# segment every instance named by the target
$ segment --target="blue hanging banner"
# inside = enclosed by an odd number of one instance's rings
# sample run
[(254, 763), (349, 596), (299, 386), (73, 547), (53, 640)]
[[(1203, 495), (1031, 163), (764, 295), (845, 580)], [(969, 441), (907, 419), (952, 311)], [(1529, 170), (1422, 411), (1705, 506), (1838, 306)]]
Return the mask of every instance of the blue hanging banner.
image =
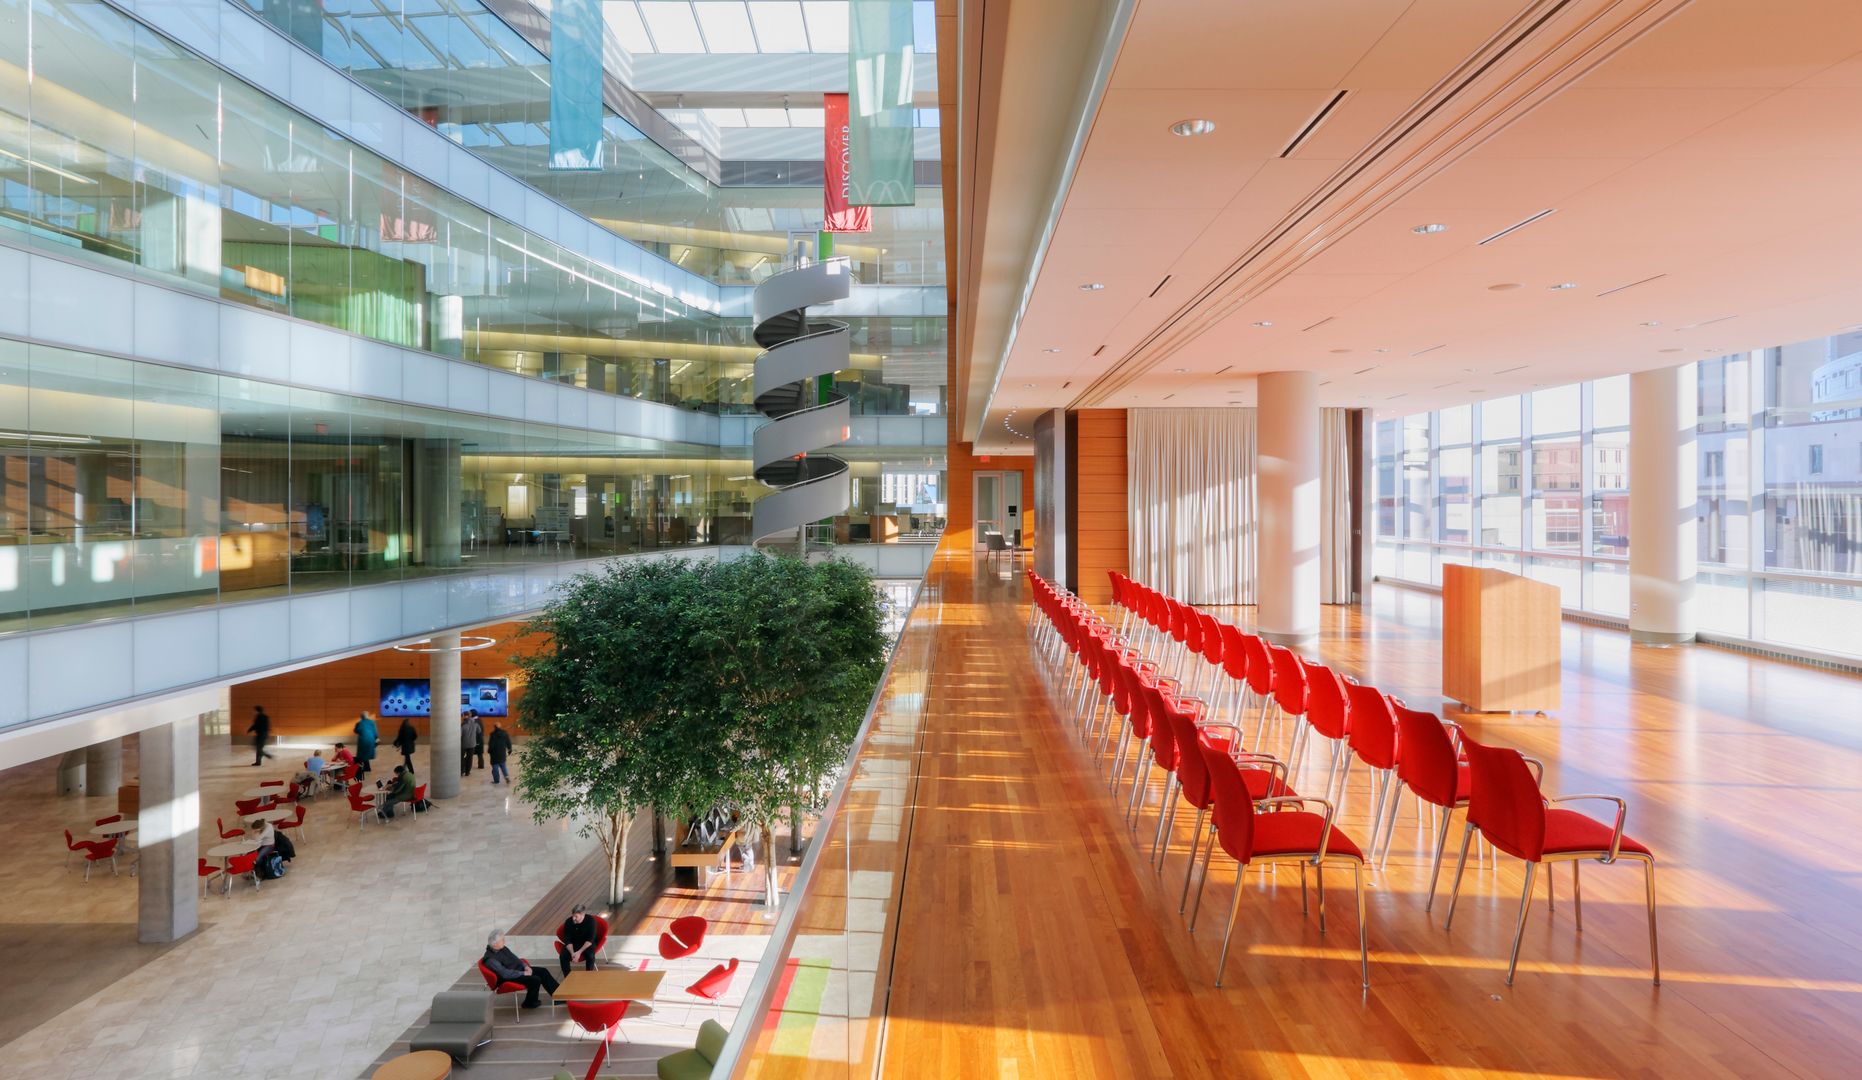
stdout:
[(912, 0), (849, 0), (849, 92), (848, 175), (849, 201), (854, 206), (895, 206), (914, 204), (914, 28)]
[(603, 164), (602, 85), (603, 18), (600, 0), (554, 0), (551, 11), (550, 77), (550, 148), (549, 167), (553, 170), (600, 170)]

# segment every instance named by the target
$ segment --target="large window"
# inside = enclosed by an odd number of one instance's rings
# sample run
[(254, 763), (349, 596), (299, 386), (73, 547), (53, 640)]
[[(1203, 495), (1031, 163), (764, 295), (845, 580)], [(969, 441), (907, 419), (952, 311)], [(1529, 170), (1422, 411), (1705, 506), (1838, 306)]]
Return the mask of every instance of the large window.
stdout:
[[(1862, 331), (1698, 362), (1696, 618), (1700, 631), (1849, 656), (1862, 651), (1862, 501)], [(1630, 379), (1620, 376), (1378, 423), (1376, 435), (1378, 494), (1376, 573), (1393, 578), (1438, 583), (1443, 561), (1506, 567), (1560, 587), (1566, 608), (1626, 617), (1629, 591)]]

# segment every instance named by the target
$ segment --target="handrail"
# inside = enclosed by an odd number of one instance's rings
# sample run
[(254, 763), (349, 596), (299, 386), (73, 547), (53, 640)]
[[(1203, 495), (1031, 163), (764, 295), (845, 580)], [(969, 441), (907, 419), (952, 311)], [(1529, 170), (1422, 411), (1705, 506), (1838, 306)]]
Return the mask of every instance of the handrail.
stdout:
[[(713, 1077), (741, 1077), (750, 1063), (750, 1049), (763, 1017), (770, 1011), (784, 966), (782, 960), (790, 953), (797, 935), (803, 902), (820, 871), (822, 852), (832, 845), (824, 841), (839, 823), (848, 794), (858, 774), (857, 765), (868, 749), (882, 705), (888, 701), (890, 689), (907, 635), (932, 633), (937, 615), (925, 616), (933, 621), (927, 626), (920, 617), (930, 579), (929, 569), (902, 621), (902, 629), (887, 661), (852, 746), (842, 766), (841, 776), (818, 819), (813, 835), (777, 919), (722, 1050), (712, 1068)], [(895, 913), (903, 890), (896, 890), (887, 917)], [(898, 843), (903, 849), (909, 832), (909, 827), (901, 828)], [(911, 800), (903, 800), (908, 821), (912, 811)], [(923, 669), (912, 673), (928, 677), (928, 655)]]

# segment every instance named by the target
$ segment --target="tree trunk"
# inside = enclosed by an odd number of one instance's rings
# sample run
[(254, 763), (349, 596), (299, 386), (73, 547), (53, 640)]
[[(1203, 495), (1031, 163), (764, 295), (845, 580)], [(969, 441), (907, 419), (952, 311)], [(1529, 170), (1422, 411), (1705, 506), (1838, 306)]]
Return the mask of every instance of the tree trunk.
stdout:
[(625, 886), (624, 881), (626, 850), (626, 842), (629, 820), (626, 814), (614, 814), (609, 817), (604, 846), (608, 859), (608, 902), (611, 907), (623, 906), (625, 899)]
[(801, 850), (801, 826), (802, 818), (801, 793), (797, 792), (791, 806), (790, 820), (791, 830), (790, 851), (792, 855), (799, 854)]
[(766, 876), (766, 910), (773, 913), (779, 908), (781, 899), (778, 886), (777, 868), (774, 859), (773, 821), (763, 827), (760, 840), (763, 851), (763, 869)]

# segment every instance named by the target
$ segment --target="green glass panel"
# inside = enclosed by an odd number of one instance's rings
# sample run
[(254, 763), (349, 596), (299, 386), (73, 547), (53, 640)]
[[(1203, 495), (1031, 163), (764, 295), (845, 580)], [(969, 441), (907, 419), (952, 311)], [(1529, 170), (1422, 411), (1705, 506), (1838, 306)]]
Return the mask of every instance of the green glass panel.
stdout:
[(913, 12), (910, 0), (851, 0), (849, 8), (849, 169), (850, 203), (863, 206), (900, 206), (914, 203)]

